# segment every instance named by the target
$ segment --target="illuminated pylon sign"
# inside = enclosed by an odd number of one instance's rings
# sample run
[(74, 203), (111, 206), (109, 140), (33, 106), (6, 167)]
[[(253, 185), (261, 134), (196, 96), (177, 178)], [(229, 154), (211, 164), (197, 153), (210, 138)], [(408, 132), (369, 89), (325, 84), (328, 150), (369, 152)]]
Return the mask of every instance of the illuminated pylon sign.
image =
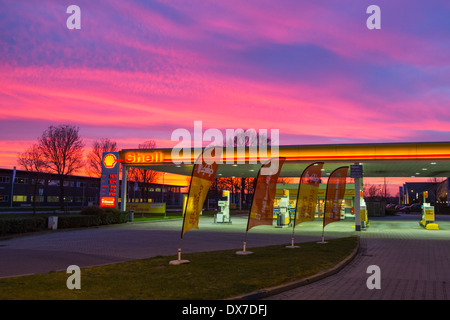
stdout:
[(119, 185), (119, 171), (120, 165), (117, 165), (119, 154), (118, 152), (105, 152), (102, 156), (101, 186), (100, 187), (100, 207), (117, 207), (118, 203), (118, 195), (119, 191), (117, 186)]
[(102, 164), (106, 167), (104, 168), (114, 168), (115, 165), (117, 161), (117, 157), (113, 154), (111, 153), (109, 153), (104, 156)]

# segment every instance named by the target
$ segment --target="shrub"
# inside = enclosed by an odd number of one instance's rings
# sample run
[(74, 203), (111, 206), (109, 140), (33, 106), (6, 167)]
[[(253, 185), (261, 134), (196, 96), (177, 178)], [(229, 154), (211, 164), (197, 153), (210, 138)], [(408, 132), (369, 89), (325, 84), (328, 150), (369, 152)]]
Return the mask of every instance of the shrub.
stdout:
[(0, 235), (10, 234), (17, 233), (22, 233), (40, 231), (47, 229), (47, 217), (19, 217), (17, 218), (10, 218), (0, 219)]
[(104, 208), (103, 209), (105, 213), (120, 214), (122, 211), (114, 207), (109, 207), (111, 208), (106, 207)]
[(119, 210), (114, 208), (110, 208), (106, 209), (97, 207), (91, 208), (89, 207), (79, 215), (65, 215), (59, 216), (58, 221), (58, 228), (72, 228), (87, 227), (104, 225), (111, 224), (126, 223), (128, 220), (128, 213)]
[(105, 212), (104, 208), (96, 206), (89, 206), (81, 209), (80, 214), (83, 215), (101, 215), (105, 214)]
[(58, 216), (58, 229), (71, 228), (77, 228), (97, 226), (101, 225), (100, 216), (98, 215), (69, 215), (65, 216), (61, 215), (63, 216)]
[[(129, 219), (129, 214), (114, 208), (104, 208), (93, 206), (83, 208), (79, 214), (64, 214), (58, 215), (58, 229), (71, 228), (78, 228), (91, 227), (110, 224), (126, 223)], [(0, 218), (0, 235), (41, 231), (46, 230), (48, 225), (48, 217), (44, 216), (32, 216), (28, 217), (16, 217)]]

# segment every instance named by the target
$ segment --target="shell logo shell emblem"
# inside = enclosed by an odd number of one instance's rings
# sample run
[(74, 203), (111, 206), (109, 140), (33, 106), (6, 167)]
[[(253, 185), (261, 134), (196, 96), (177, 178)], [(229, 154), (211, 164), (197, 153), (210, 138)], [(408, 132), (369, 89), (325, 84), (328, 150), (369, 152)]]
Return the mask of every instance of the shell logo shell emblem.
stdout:
[(107, 168), (113, 168), (115, 165), (117, 161), (117, 159), (115, 155), (113, 154), (108, 154), (104, 157), (103, 162), (104, 166)]

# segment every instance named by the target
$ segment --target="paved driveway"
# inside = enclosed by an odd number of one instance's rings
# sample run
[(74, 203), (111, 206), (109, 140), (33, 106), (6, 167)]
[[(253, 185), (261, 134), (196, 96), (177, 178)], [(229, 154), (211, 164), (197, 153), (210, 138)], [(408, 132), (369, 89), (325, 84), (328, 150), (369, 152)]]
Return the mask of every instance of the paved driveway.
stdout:
[[(360, 233), (360, 240), (361, 250), (357, 257), (339, 273), (314, 283), (267, 298), (271, 300), (327, 300), (331, 299), (364, 300), (448, 300), (450, 296), (450, 224), (449, 217), (439, 215), (436, 219), (440, 227), (440, 231), (426, 230), (418, 225), (419, 216), (404, 215), (393, 218), (373, 218), (368, 229)], [(372, 265), (377, 265), (380, 269), (380, 289), (369, 289), (366, 283), (369, 277), (373, 276), (373, 271), (367, 272), (367, 268)]]
[[(206, 217), (201, 217), (198, 229), (193, 229), (185, 233), (182, 244), (180, 240), (182, 220), (168, 220), (161, 222), (137, 222), (77, 230), (60, 230), (31, 235), (27, 235), (0, 239), (0, 277), (6, 277), (36, 273), (44, 273), (56, 270), (64, 270), (70, 265), (74, 264), (81, 267), (105, 264), (135, 259), (140, 259), (162, 255), (176, 255), (181, 243), (182, 252), (209, 251), (223, 249), (241, 249), (245, 234), (247, 218), (243, 217), (234, 217), (231, 224), (215, 224), (212, 218)], [(287, 228), (280, 229), (268, 226), (261, 226), (250, 230), (247, 241), (248, 247), (265, 245), (289, 243), (292, 230)], [(299, 241), (317, 240), (320, 236), (308, 237), (310, 236), (298, 237)], [(350, 226), (346, 228), (351, 232)]]
[[(448, 217), (437, 217), (441, 231), (426, 230), (418, 225), (419, 216), (405, 215), (391, 218), (372, 219), (369, 227), (364, 231), (356, 233), (352, 221), (342, 221), (328, 225), (325, 229), (325, 238), (329, 239), (358, 234), (360, 237), (361, 249), (357, 257), (338, 274), (312, 284), (282, 293), (268, 298), (285, 300), (298, 299), (448, 299), (450, 292), (450, 221)], [(78, 230), (64, 230), (0, 239), (0, 277), (7, 277), (38, 273), (44, 273), (54, 270), (64, 270), (70, 265), (74, 264), (83, 267), (151, 257), (159, 255), (175, 255), (181, 243), (182, 252), (206, 251), (224, 249), (241, 249), (244, 238), (247, 219), (243, 217), (234, 217), (232, 224), (214, 224), (212, 218), (202, 217), (200, 221), (199, 230), (194, 229), (187, 232), (180, 244), (181, 220), (158, 222), (129, 223), (125, 224)], [(247, 239), (247, 247), (277, 244), (290, 244), (292, 228), (276, 228), (269, 226), (261, 226), (250, 229)], [(296, 242), (319, 241), (322, 233), (321, 221), (314, 221), (298, 226), (295, 231)], [(381, 289), (368, 290), (366, 280), (371, 275), (366, 272), (369, 265), (378, 265), (381, 271)]]

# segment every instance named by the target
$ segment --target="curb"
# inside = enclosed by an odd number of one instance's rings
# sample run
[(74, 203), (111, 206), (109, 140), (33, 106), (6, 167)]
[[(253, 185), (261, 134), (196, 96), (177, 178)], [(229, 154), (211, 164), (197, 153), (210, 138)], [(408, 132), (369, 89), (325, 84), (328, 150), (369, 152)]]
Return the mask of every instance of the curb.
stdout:
[(233, 297), (232, 297), (225, 300), (256, 300), (265, 298), (287, 291), (303, 286), (307, 285), (325, 278), (335, 274), (342, 270), (346, 266), (356, 257), (359, 252), (360, 246), (360, 240), (357, 236), (357, 244), (355, 248), (349, 256), (332, 268), (318, 273), (312, 276), (299, 280), (285, 284), (277, 286), (259, 290), (254, 292)]

